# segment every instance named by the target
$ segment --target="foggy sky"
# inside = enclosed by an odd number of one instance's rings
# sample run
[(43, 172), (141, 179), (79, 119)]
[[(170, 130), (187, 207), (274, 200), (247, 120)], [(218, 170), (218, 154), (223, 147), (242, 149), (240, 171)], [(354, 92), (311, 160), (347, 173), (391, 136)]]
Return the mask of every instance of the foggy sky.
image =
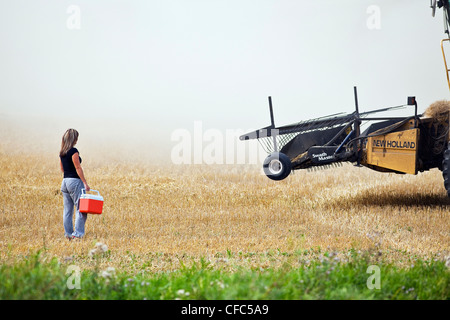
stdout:
[[(81, 137), (94, 141), (122, 140), (130, 142), (140, 138), (150, 146), (159, 143), (170, 147), (170, 134), (177, 129), (193, 130), (194, 121), (203, 121), (203, 128), (232, 129), (259, 128), (270, 124), (267, 97), (272, 95), (276, 123), (280, 125), (338, 112), (352, 112), (354, 107), (353, 86), (357, 86), (361, 111), (403, 104), (408, 96), (416, 95), (421, 112), (434, 101), (448, 98), (449, 93), (439, 41), (445, 37), (441, 10), (432, 18), (428, 0), (316, 1), (288, 0), (133, 0), (122, 1), (100, 0), (45, 1), (1, 0), (0, 5), (0, 119), (11, 126), (22, 124), (47, 137), (54, 138), (57, 149), (64, 130), (70, 127), (80, 128)], [(80, 29), (70, 29), (67, 22), (73, 16), (67, 9), (73, 5), (80, 9)], [(367, 8), (372, 5), (380, 9), (380, 28), (370, 29), (368, 23), (373, 17)]]

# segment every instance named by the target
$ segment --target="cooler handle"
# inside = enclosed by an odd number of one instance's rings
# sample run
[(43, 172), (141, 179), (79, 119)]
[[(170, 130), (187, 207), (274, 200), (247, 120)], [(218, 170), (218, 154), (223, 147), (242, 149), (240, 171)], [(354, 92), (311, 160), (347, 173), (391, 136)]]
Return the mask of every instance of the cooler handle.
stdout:
[[(100, 196), (100, 195), (99, 191), (92, 189), (90, 189), (90, 191), (97, 192), (98, 196)], [(85, 188), (82, 188), (81, 191), (82, 194), (86, 194)]]

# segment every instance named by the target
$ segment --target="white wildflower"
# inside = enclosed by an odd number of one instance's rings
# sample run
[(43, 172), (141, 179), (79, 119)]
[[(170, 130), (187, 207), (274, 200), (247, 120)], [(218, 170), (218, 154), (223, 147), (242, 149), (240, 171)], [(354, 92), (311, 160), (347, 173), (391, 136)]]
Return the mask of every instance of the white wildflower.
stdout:
[(100, 242), (97, 242), (95, 246), (99, 252), (106, 252), (108, 249), (107, 245)]
[(115, 271), (116, 271), (114, 267), (109, 267), (106, 269), (108, 272), (115, 273)]
[(100, 242), (97, 242), (95, 245), (94, 249), (90, 250), (90, 251), (88, 255), (91, 257), (93, 257), (102, 253), (103, 253), (107, 252), (108, 248), (107, 245)]
[(104, 278), (110, 278), (111, 276), (110, 272), (109, 274), (106, 270), (102, 272), (101, 276)]
[(216, 281), (211, 281), (210, 284), (210, 286), (216, 285), (222, 289), (226, 288), (225, 287), (225, 284), (223, 282), (219, 280), (214, 280)]
[(191, 294), (183, 289), (181, 289), (177, 291), (177, 295), (182, 296), (188, 296)]
[(115, 277), (115, 273), (116, 271), (114, 267), (109, 267), (101, 273), (101, 276), (106, 279), (112, 278)]

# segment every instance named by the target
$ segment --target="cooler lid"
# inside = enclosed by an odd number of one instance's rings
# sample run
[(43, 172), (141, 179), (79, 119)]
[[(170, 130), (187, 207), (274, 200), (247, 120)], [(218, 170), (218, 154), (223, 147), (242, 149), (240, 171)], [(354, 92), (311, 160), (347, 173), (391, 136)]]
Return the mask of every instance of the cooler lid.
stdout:
[(89, 199), (102, 201), (104, 200), (102, 196), (96, 195), (86, 194), (82, 194), (80, 197), (80, 199)]
[(97, 195), (89, 194), (87, 194), (84, 188), (82, 189), (81, 190), (81, 194), (80, 199), (89, 199), (102, 201), (104, 200), (102, 196), (101, 197), (99, 191), (91, 189), (90, 190), (90, 191), (97, 192)]

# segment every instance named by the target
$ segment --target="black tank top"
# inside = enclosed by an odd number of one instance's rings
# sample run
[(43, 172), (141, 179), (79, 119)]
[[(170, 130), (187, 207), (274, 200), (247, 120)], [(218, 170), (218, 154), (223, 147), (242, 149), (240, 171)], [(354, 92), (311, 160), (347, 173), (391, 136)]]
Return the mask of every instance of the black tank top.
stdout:
[[(75, 148), (73, 148), (69, 150), (65, 156), (60, 156), (64, 172), (64, 178), (80, 178), (77, 173), (74, 165), (72, 159), (73, 154), (77, 153), (79, 151)], [(81, 156), (80, 158), (79, 156), (80, 164), (82, 161)]]

